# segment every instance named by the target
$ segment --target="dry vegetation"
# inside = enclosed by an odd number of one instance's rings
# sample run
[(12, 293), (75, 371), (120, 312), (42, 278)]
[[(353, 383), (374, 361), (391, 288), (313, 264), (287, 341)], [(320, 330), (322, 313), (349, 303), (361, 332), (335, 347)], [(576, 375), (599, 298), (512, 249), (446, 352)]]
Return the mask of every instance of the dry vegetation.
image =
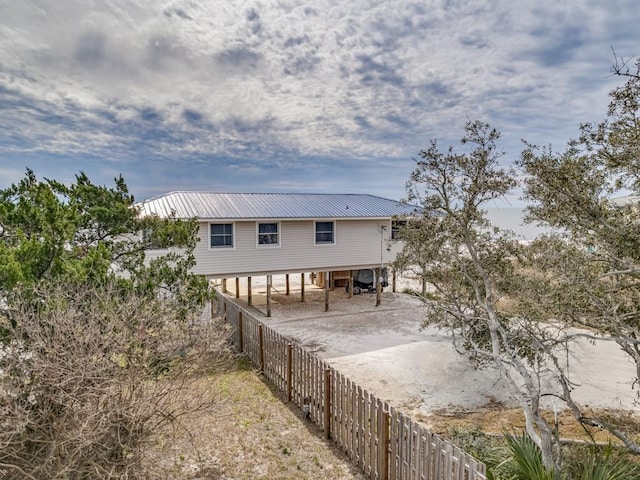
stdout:
[(245, 358), (241, 358), (234, 367), (202, 379), (198, 388), (213, 400), (213, 409), (193, 420), (187, 426), (191, 433), (187, 435), (184, 431), (172, 432), (159, 440), (156, 455), (162, 458), (167, 478), (178, 479), (279, 479), (362, 479), (366, 478), (329, 442), (323, 439), (316, 427), (304, 420), (302, 412), (293, 405), (288, 406), (280, 393), (269, 387), (253, 369)]
[[(476, 430), (490, 434), (501, 435), (506, 432), (512, 433), (523, 431), (525, 426), (524, 416), (522, 410), (518, 408), (507, 408), (498, 402), (493, 402), (484, 407), (469, 411), (441, 410), (426, 414), (418, 414), (417, 419), (428, 426), (430, 430), (446, 437), (451, 437), (454, 431)], [(569, 410), (558, 412), (558, 422), (561, 439), (567, 442), (597, 442), (603, 444), (611, 443), (621, 445), (621, 441), (605, 430), (581, 425)], [(600, 409), (593, 412), (584, 413), (618, 425), (624, 425), (625, 434), (640, 439), (640, 416), (629, 412), (607, 409)], [(544, 415), (553, 423), (553, 412), (549, 411)]]
[(0, 323), (12, 338), (0, 347), (0, 478), (15, 479), (155, 478), (162, 479), (364, 479), (355, 467), (293, 406), (289, 407), (280, 394), (270, 388), (250, 366), (248, 359), (231, 355), (227, 329), (218, 321), (206, 324), (180, 321), (169, 305), (135, 295), (121, 302), (114, 291), (75, 289), (42, 291), (47, 303), (35, 310), (27, 303), (10, 317), (0, 317)]

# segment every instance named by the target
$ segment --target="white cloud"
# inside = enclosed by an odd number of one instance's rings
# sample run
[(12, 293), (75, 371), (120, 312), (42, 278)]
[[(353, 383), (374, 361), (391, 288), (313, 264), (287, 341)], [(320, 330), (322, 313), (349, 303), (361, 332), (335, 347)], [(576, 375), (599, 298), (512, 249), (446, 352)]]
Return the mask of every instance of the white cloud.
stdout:
[(101, 156), (116, 163), (135, 157), (185, 161), (200, 156), (253, 159), (255, 164), (278, 168), (277, 158), (331, 157), (336, 164), (360, 166), (390, 158), (409, 158), (434, 137), (449, 143), (460, 137), (465, 120), (481, 117), (503, 131), (512, 155), (516, 155), (520, 137), (557, 145), (573, 136), (578, 122), (600, 119), (605, 113), (606, 93), (617, 81), (606, 77), (612, 60), (611, 46), (626, 56), (638, 54), (637, 11), (634, 0), (554, 2), (494, 1), (350, 1), (314, 0), (304, 5), (288, 0), (201, 2), (192, 1), (120, 0), (47, 2), (6, 0), (0, 3), (0, 127), (12, 130), (5, 138), (0, 133), (0, 152), (49, 152)]

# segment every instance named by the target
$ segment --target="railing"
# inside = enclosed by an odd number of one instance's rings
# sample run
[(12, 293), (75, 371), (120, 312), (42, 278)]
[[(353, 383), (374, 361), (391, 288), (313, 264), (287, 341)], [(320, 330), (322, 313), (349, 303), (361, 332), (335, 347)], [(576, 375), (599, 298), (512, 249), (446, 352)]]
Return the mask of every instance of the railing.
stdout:
[(486, 480), (485, 465), (437, 435), (431, 433), (423, 426), (363, 389), (316, 356), (264, 324), (249, 310), (237, 304), (229, 297), (217, 291), (217, 314), (226, 316), (226, 320), (233, 326), (232, 341), (273, 384), (287, 395), (287, 399), (300, 407), (308, 419), (324, 431), (326, 438), (331, 438), (364, 473), (374, 480)]

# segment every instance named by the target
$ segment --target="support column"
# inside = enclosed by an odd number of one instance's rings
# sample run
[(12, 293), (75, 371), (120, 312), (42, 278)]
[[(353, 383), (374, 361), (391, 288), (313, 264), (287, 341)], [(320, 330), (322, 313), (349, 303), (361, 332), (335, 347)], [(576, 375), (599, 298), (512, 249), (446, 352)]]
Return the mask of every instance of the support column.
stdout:
[(353, 294), (354, 283), (353, 278), (353, 271), (351, 270), (349, 270), (348, 289), (348, 297), (351, 298), (352, 298)]
[(382, 284), (381, 279), (381, 271), (380, 267), (375, 269), (376, 281), (376, 307), (380, 305), (381, 303)]
[(271, 317), (271, 297), (272, 279), (272, 275), (267, 275), (267, 317)]
[(222, 292), (226, 294), (227, 292), (228, 294), (227, 285), (227, 280), (228, 279), (224, 278), (222, 280)]
[(290, 294), (290, 277), (288, 273), (286, 275), (286, 291), (285, 295), (289, 296)]
[(326, 313), (329, 309), (330, 286), (329, 277), (329, 272), (327, 271), (325, 272), (324, 273), (324, 310)]
[(301, 302), (305, 302), (305, 274), (303, 273), (301, 273)]
[(397, 276), (395, 268), (392, 271), (392, 292), (395, 293), (396, 293), (397, 283)]
[(239, 298), (240, 296), (240, 281), (239, 277), (236, 277), (235, 280), (235, 298)]
[(252, 305), (252, 278), (249, 276), (247, 279), (248, 301), (248, 305)]

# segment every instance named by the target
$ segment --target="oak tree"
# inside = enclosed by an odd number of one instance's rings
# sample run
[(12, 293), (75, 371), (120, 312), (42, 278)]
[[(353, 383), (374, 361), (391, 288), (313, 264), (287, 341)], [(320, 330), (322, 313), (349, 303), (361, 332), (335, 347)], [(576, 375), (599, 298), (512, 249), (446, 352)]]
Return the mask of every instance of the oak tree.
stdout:
[(562, 369), (556, 358), (565, 346), (563, 336), (557, 331), (524, 315), (525, 310), (514, 305), (524, 289), (536, 287), (536, 278), (526, 274), (527, 254), (513, 232), (501, 230), (491, 225), (484, 209), (488, 203), (502, 198), (517, 185), (515, 170), (500, 167), (501, 153), (496, 145), (501, 134), (484, 122), (467, 122), (461, 144), (468, 150), (458, 153), (451, 147), (443, 153), (434, 140), (428, 149), (421, 151), (408, 185), (408, 200), (418, 202), (423, 212), (422, 218), (412, 226), (421, 232), (404, 238), (404, 258), (421, 258), (425, 263), (425, 274), (435, 290), (436, 300), (427, 302), (425, 324), (438, 326), (450, 332), (458, 349), (469, 356), (478, 365), (490, 364), (497, 368), (524, 412), (527, 433), (540, 448), (545, 465), (550, 468), (557, 467), (560, 457), (556, 431), (544, 416), (542, 397), (548, 390), (561, 391)]
[[(632, 383), (638, 397), (640, 374), (640, 211), (637, 196), (624, 196), (629, 192), (639, 192), (640, 185), (640, 60), (633, 69), (614, 66), (614, 72), (626, 79), (626, 83), (612, 91), (607, 118), (602, 122), (582, 125), (579, 138), (570, 142), (566, 151), (557, 154), (550, 149), (528, 145), (519, 162), (526, 175), (525, 194), (529, 219), (548, 228), (552, 233), (534, 244), (538, 251), (537, 269), (547, 280), (535, 300), (545, 315), (570, 326), (586, 327), (594, 338), (615, 341), (636, 366), (636, 378)], [(580, 406), (571, 400), (567, 392), (565, 396), (577, 419), (584, 424), (606, 429), (621, 439), (632, 452), (640, 454), (640, 447), (622, 425), (587, 414)]]

